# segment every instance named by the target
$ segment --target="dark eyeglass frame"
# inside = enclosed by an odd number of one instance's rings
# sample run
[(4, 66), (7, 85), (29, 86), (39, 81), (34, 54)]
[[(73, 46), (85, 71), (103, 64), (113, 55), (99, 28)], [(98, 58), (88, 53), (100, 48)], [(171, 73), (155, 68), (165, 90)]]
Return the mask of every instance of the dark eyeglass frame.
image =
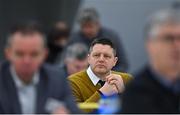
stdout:
[(180, 41), (180, 34), (178, 35), (166, 34), (167, 35), (160, 36), (153, 40), (160, 41), (166, 43), (174, 43), (176, 41)]

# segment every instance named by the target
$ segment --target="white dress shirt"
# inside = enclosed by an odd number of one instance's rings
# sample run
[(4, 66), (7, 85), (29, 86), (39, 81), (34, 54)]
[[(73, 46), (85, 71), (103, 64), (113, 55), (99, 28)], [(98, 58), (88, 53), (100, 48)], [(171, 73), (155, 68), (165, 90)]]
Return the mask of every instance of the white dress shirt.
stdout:
[(94, 74), (90, 66), (89, 66), (87, 70), (86, 71), (90, 79), (94, 85), (95, 86), (96, 86), (100, 79), (99, 77)]
[(39, 81), (39, 74), (38, 72), (34, 74), (33, 78), (31, 83), (27, 84), (24, 84), (22, 80), (20, 79), (19, 79), (18, 75), (17, 75), (15, 70), (14, 67), (11, 66), (10, 71), (12, 76), (15, 83), (16, 89), (17, 87), (17, 92), (21, 107), (22, 113), (25, 114), (31, 114), (35, 113), (36, 100), (37, 94), (36, 89), (37, 89), (36, 87)]

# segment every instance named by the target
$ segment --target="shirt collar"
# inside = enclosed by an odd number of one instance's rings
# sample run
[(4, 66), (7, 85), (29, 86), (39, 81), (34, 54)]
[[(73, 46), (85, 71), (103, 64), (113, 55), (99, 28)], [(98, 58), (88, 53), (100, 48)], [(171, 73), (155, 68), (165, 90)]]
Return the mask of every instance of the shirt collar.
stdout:
[[(10, 69), (10, 71), (16, 86), (19, 88), (23, 88), (23, 87), (27, 86), (26, 83), (25, 85), (21, 79), (20, 80), (13, 66), (11, 66)], [(33, 76), (33, 78), (30, 84), (27, 85), (36, 85), (39, 81), (39, 72), (36, 72)]]
[(90, 79), (94, 85), (98, 85), (97, 84), (100, 79), (99, 77), (94, 74), (90, 66), (89, 66), (87, 70), (86, 71)]

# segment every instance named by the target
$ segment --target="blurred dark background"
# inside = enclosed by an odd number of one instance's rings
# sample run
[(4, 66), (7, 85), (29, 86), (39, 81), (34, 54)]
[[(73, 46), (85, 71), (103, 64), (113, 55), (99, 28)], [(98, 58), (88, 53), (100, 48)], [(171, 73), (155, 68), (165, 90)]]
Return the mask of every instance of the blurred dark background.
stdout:
[(0, 0), (0, 60), (4, 59), (3, 50), (6, 38), (7, 32), (12, 25), (18, 21), (32, 20), (36, 20), (41, 23), (46, 31), (56, 22), (60, 20), (66, 21), (72, 31), (79, 29), (75, 22), (76, 16), (79, 10), (86, 7), (92, 7), (96, 8), (99, 13), (101, 18), (100, 20), (103, 26), (110, 28), (116, 31), (120, 35), (129, 63), (129, 72), (131, 73), (137, 70), (143, 66), (147, 61), (147, 57), (144, 45), (143, 30), (146, 19), (151, 13), (157, 10), (171, 6), (176, 2), (175, 6), (178, 6), (179, 0)]
[(36, 20), (42, 24), (46, 32), (50, 26), (52, 26), (53, 23), (59, 20), (65, 20), (70, 27), (71, 27), (81, 0), (0, 0), (0, 45), (0, 59), (2, 59), (4, 58), (3, 54), (3, 50), (4, 46), (6, 40), (5, 40), (7, 32), (10, 27), (11, 26), (17, 22), (21, 21), (25, 21)]

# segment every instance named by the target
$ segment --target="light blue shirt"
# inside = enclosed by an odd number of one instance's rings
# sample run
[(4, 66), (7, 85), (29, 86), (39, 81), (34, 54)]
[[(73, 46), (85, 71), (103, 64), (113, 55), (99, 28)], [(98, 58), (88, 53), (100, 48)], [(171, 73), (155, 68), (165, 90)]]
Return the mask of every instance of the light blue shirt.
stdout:
[(21, 107), (22, 113), (25, 114), (31, 114), (35, 113), (36, 99), (37, 96), (36, 87), (39, 81), (39, 74), (37, 71), (34, 75), (31, 83), (27, 84), (24, 84), (22, 80), (20, 79), (19, 79), (18, 75), (17, 75), (15, 70), (14, 67), (11, 66), (10, 71), (12, 76), (15, 83), (16, 89), (17, 87), (17, 92)]

